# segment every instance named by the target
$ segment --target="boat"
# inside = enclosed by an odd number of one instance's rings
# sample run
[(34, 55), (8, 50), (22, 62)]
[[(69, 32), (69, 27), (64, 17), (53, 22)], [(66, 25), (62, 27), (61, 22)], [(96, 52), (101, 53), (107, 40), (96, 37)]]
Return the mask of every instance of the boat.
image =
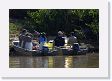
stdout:
[(14, 53), (10, 54), (11, 55), (16, 55), (23, 56), (21, 55), (28, 56), (46, 56), (46, 55), (50, 56), (51, 55), (52, 56), (57, 54), (57, 50), (51, 50), (53, 51), (47, 50), (49, 49), (45, 46), (44, 46), (43, 50), (33, 50), (31, 51), (27, 49), (23, 48), (19, 46), (19, 41), (17, 40), (12, 42), (12, 46), (11, 49), (13, 49)]
[(12, 47), (14, 51), (14, 53), (9, 54), (14, 56), (14, 55), (18, 56), (16, 55), (21, 56), (55, 56), (70, 55), (77, 55), (86, 54), (88, 49), (85, 47), (78, 46), (80, 45), (78, 43), (74, 43), (73, 47), (68, 46), (64, 47), (66, 46), (56, 47), (56, 46), (52, 48), (54, 49), (49, 49), (48, 46), (43, 46), (43, 49), (41, 50), (37, 49), (39, 50), (33, 50), (31, 51), (27, 49), (23, 48), (19, 46), (19, 42), (20, 41), (16, 40), (12, 42)]

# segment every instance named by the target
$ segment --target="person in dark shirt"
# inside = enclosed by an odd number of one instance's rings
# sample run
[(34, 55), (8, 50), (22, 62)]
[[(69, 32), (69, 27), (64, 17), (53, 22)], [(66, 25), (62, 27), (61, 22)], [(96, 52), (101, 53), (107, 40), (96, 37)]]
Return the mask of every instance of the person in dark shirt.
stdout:
[(61, 37), (63, 37), (63, 33), (60, 31), (59, 30), (58, 35), (54, 40), (55, 44), (55, 46), (59, 46), (57, 47), (61, 46), (64, 46), (65, 42), (64, 38)]

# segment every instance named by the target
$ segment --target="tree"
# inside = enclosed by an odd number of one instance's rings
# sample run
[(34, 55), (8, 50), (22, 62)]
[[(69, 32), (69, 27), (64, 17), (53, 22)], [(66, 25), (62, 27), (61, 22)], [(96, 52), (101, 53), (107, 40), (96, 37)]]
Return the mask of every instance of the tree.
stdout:
[(14, 9), (10, 10), (10, 18), (20, 19), (24, 20), (23, 24), (23, 28), (25, 28), (29, 30), (31, 32), (33, 32), (33, 30), (36, 30), (40, 32), (45, 32), (49, 35), (56, 35), (59, 30), (66, 32), (66, 34), (68, 34), (73, 31), (77, 30), (78, 36), (79, 38), (80, 36), (80, 40), (84, 40), (85, 37), (87, 41), (91, 40), (97, 42), (99, 41), (99, 10), (97, 9), (26, 9), (22, 10), (21, 8), (20, 10), (16, 9), (12, 10)]

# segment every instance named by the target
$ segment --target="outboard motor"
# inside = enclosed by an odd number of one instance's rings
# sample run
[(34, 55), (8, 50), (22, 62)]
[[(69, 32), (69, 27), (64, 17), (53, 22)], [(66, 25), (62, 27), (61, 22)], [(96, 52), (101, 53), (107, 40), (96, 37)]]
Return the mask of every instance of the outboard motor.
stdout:
[(74, 54), (78, 54), (78, 51), (80, 51), (80, 48), (78, 43), (74, 43), (73, 46), (73, 52)]

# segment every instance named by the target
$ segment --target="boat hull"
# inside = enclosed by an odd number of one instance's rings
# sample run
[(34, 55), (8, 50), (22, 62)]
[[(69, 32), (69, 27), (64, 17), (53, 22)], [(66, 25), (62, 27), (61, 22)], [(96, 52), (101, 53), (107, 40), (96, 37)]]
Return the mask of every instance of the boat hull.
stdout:
[(18, 46), (18, 40), (17, 42), (13, 42), (13, 44), (12, 48), (14, 49), (14, 53), (12, 53), (9, 55), (16, 56), (61, 56), (65, 55), (69, 56), (73, 55), (71, 56), (76, 55), (83, 55), (87, 53), (87, 49), (83, 49), (79, 51), (76, 51), (72, 49), (68, 49), (63, 47), (57, 47), (53, 50), (52, 51), (44, 49), (45, 50), (34, 50), (30, 51), (26, 49), (22, 48)]

